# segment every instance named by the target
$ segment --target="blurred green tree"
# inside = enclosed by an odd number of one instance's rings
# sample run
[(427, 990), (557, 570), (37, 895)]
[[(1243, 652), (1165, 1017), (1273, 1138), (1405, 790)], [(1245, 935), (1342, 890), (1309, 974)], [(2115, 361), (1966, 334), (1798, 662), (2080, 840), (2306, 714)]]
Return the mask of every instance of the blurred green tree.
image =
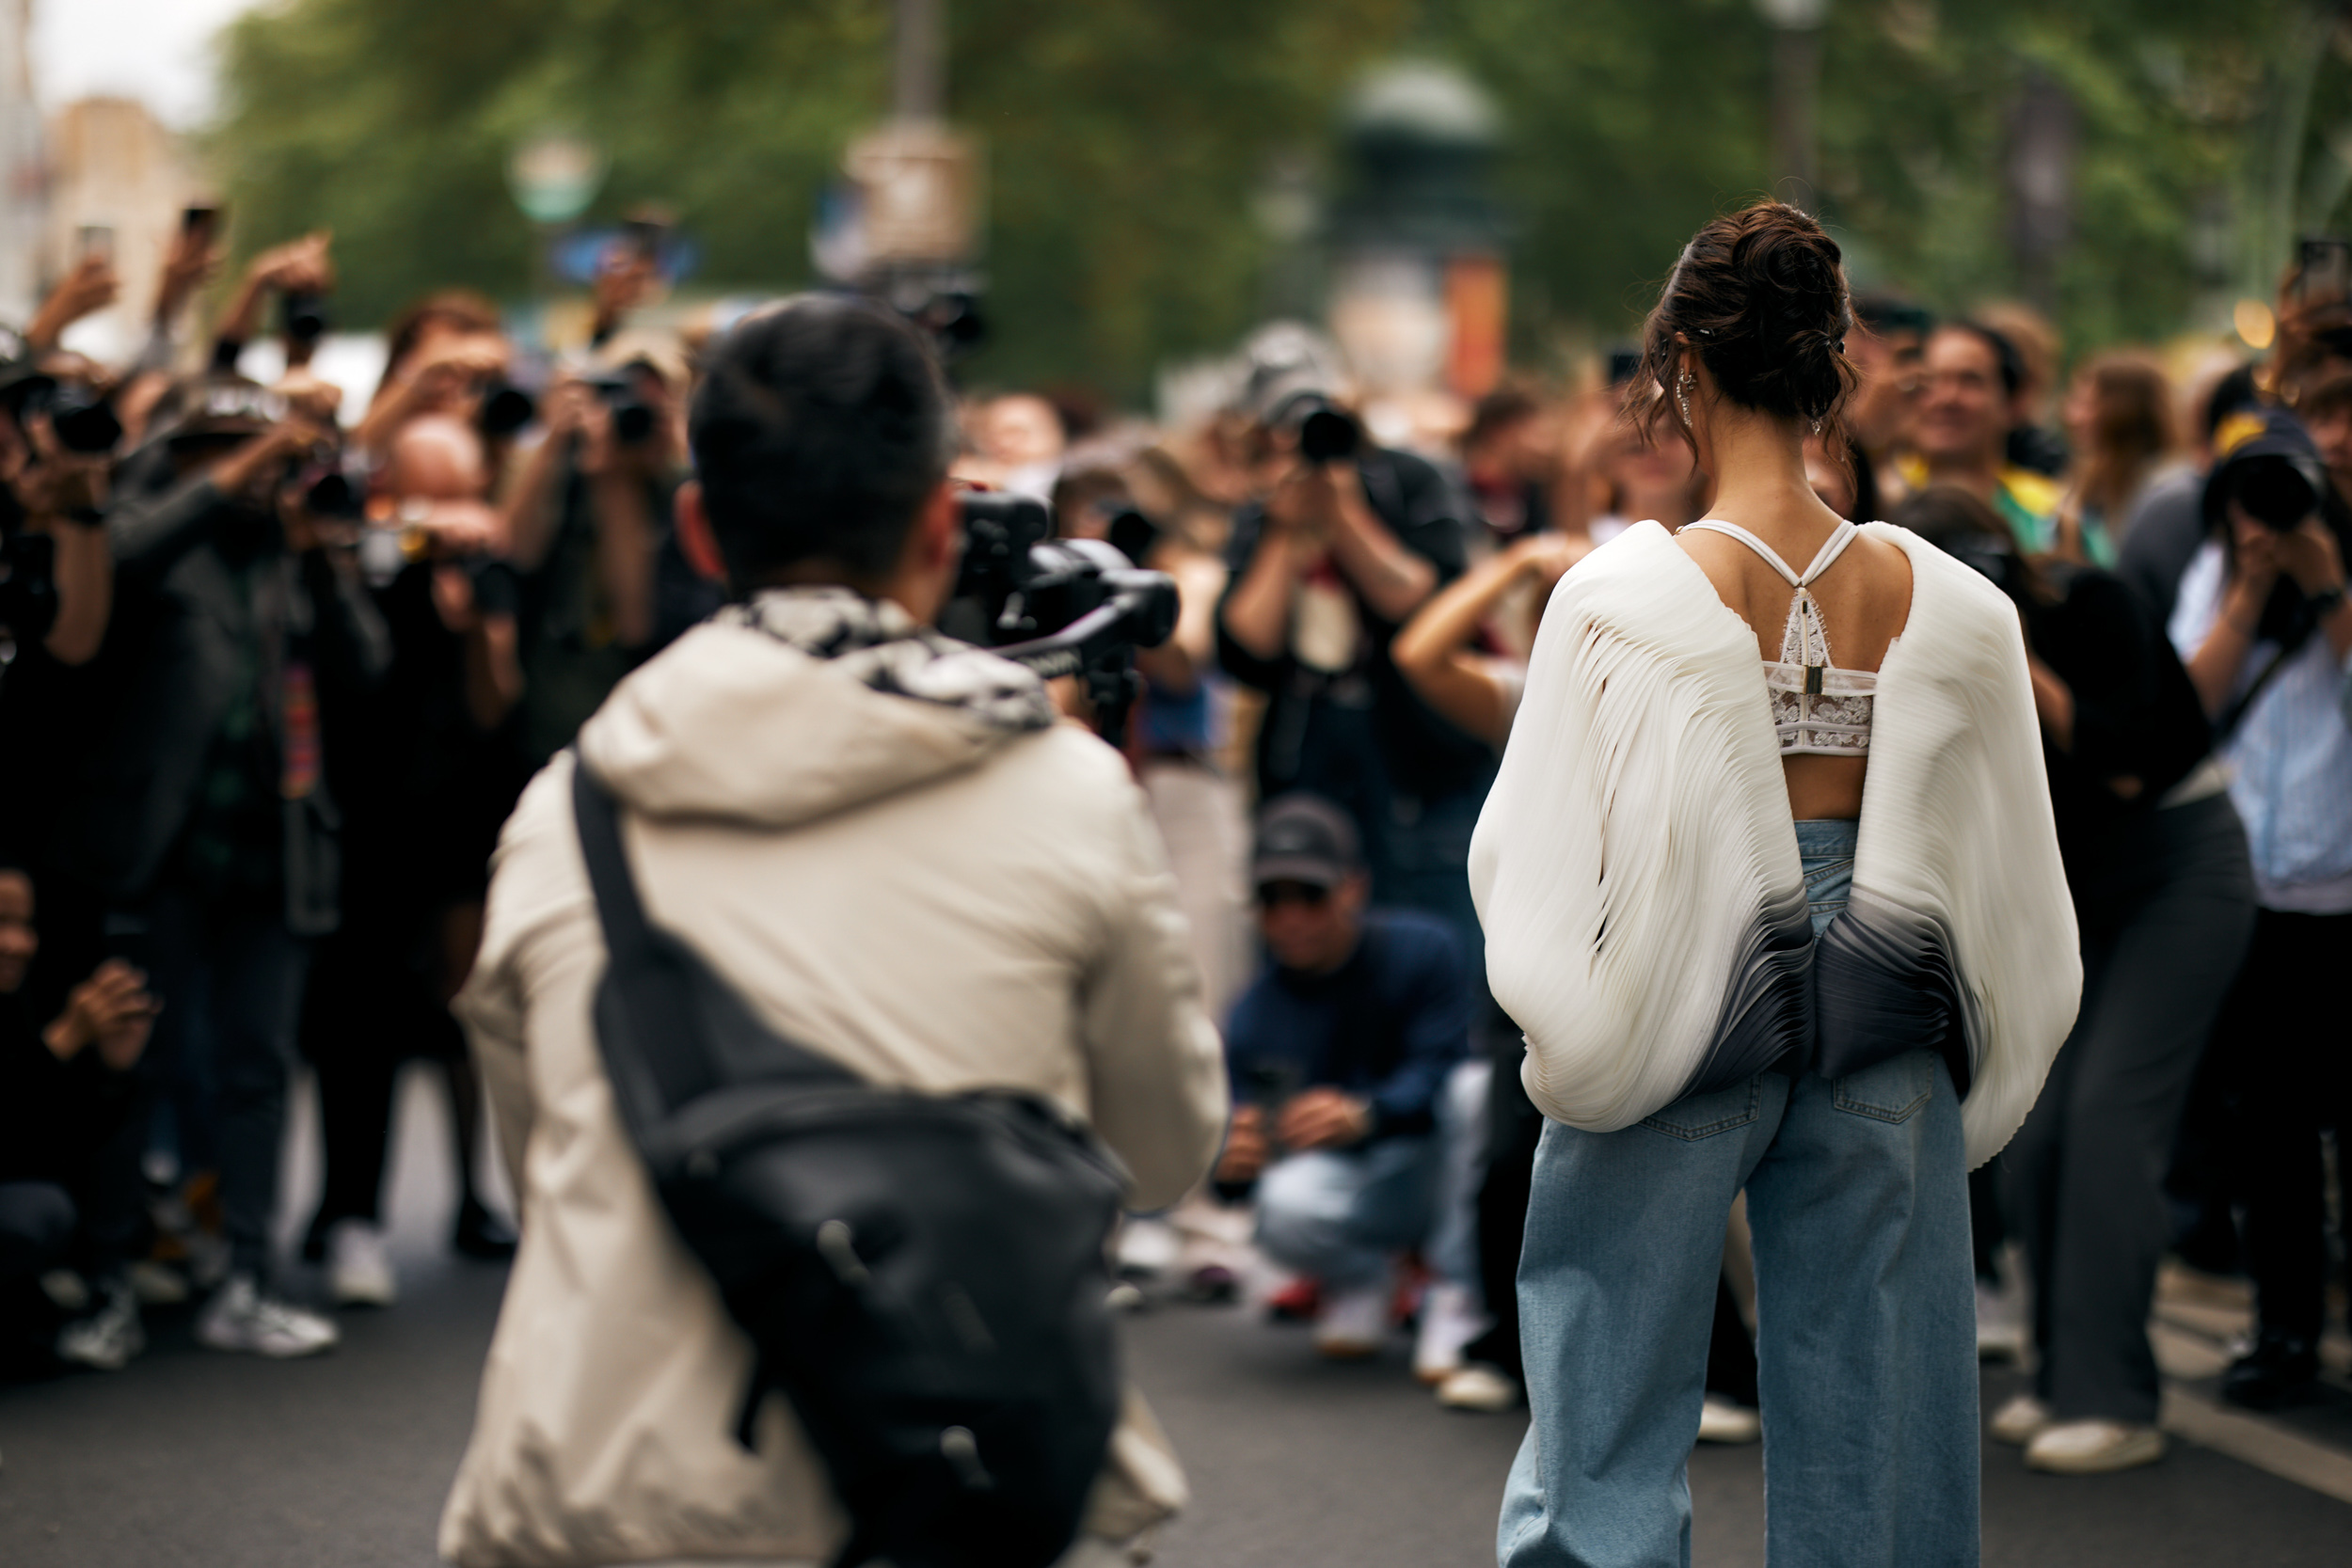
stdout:
[[(1164, 359), (1228, 345), (1255, 315), (1277, 244), (1255, 200), (1278, 161), (1328, 167), (1333, 113), (1349, 83), (1374, 62), (1416, 51), (1457, 61), (1497, 95), (1509, 135), (1500, 182), (1521, 225), (1513, 261), (1521, 350), (1626, 332), (1697, 223), (1768, 188), (1769, 29), (1747, 0), (951, 0), (950, 114), (984, 139), (989, 162), (992, 343), (975, 371), (1001, 380), (1080, 379), (1134, 397)], [(705, 247), (702, 285), (781, 288), (805, 281), (808, 217), (848, 139), (886, 109), (890, 12), (886, 0), (707, 0), (669, 12), (616, 0), (295, 0), (242, 19), (226, 38), (224, 113), (212, 143), (247, 246), (323, 224), (336, 229), (346, 319), (373, 323), (426, 287), (463, 281), (512, 299), (529, 286), (532, 237), (503, 187), (503, 164), (516, 140), (548, 123), (581, 127), (604, 147), (612, 167), (592, 217), (649, 198), (674, 204)], [(2075, 108), (2074, 224), (2058, 277), (2062, 324), (2074, 346), (2175, 331), (2197, 302), (2260, 285), (2296, 228), (2326, 222), (2352, 184), (2352, 89), (2341, 6), (2306, 0), (1833, 0), (1822, 37), (1820, 205), (1849, 245), (1860, 278), (1902, 286), (1947, 309), (2013, 290), (2005, 174), (2009, 117), (2028, 67), (2059, 82)]]

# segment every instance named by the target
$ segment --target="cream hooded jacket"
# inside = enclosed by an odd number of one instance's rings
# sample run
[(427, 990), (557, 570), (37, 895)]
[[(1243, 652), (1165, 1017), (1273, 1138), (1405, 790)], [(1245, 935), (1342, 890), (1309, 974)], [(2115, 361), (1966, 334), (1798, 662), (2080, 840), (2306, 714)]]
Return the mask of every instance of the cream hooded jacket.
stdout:
[[(689, 940), (773, 1025), (879, 1082), (943, 1092), (994, 1085), (1042, 1092), (1088, 1117), (1134, 1175), (1134, 1207), (1171, 1203), (1204, 1173), (1220, 1137), (1227, 1105), (1218, 1038), (1200, 1004), (1172, 882), (1140, 795), (1118, 753), (1075, 727), (1011, 731), (965, 707), (881, 690), (760, 626), (807, 594), (778, 593), (738, 618), (700, 626), (623, 683), (581, 732), (580, 750), (627, 806), (624, 837), (652, 918)], [(567, 756), (535, 779), (506, 828), (495, 866), (483, 951), (459, 1005), (487, 1085), (522, 1208), (522, 1238), (483, 1379), (475, 1428), (441, 1522), (440, 1551), (465, 1568), (711, 1560), (818, 1563), (840, 1545), (845, 1523), (784, 1399), (769, 1399), (754, 1455), (729, 1431), (752, 1354), (698, 1263), (675, 1238), (616, 1116), (590, 1019), (604, 950), (574, 828)], [(1182, 1472), (1152, 1417), (1132, 1390), (1087, 1523), (1090, 1537), (1123, 1540), (1168, 1514), (1185, 1499)]]

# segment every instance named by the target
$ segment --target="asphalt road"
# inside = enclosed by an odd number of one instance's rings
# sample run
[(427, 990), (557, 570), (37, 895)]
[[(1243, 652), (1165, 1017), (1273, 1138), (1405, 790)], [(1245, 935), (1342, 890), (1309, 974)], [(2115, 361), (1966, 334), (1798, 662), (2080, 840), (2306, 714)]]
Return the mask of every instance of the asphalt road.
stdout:
[[(447, 1222), (446, 1148), (432, 1095), (414, 1078), (405, 1093), (402, 1151), (392, 1215), (405, 1293), (391, 1310), (344, 1314), (345, 1342), (333, 1355), (276, 1365), (205, 1353), (189, 1342), (184, 1317), (160, 1319), (151, 1353), (124, 1373), (0, 1387), (0, 1564), (26, 1568), (429, 1568), (437, 1510), (468, 1433), (477, 1372), (498, 1306), (501, 1271), (454, 1260), (440, 1249)], [(1471, 1568), (1490, 1562), (1497, 1499), (1524, 1419), (1447, 1414), (1409, 1379), (1401, 1342), (1382, 1364), (1321, 1364), (1301, 1329), (1268, 1325), (1237, 1309), (1168, 1305), (1128, 1320), (1132, 1368), (1186, 1460), (1196, 1502), (1160, 1539), (1159, 1568)], [(1999, 1568), (2094, 1564), (2342, 1568), (2352, 1560), (2352, 1506), (2198, 1445), (2180, 1441), (2161, 1465), (2122, 1476), (2068, 1481), (2026, 1473), (2014, 1449), (1987, 1448), (1983, 1560)], [(1760, 1454), (1754, 1449), (1701, 1449), (1692, 1460), (1695, 1562), (1713, 1568), (1762, 1563)], [(2009, 1391), (2005, 1374), (1988, 1375), (1988, 1405)], [(2332, 1438), (2335, 1412), (2301, 1423)], [(310, 1176), (300, 1167), (289, 1210), (298, 1212)]]

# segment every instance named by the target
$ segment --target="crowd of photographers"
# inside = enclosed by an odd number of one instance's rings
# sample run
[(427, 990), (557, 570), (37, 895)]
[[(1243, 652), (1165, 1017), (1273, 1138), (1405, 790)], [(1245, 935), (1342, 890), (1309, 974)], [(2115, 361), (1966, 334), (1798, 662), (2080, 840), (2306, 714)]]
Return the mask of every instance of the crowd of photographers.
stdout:
[[(331, 1346), (335, 1319), (279, 1288), (271, 1250), (293, 1064), (314, 1064), (324, 1138), (323, 1195), (302, 1245), (336, 1306), (394, 1301), (380, 1204), (396, 1077), (412, 1057), (433, 1063), (458, 1127), (456, 1249), (496, 1259), (515, 1242), (476, 1184), (481, 1090), (450, 1008), (479, 946), (490, 850), (521, 789), (626, 674), (727, 596), (715, 544), (677, 507), (695, 345), (629, 323), (658, 284), (651, 250), (623, 243), (604, 261), (585, 342), (552, 360), (519, 352), (488, 301), (458, 290), (423, 298), (389, 325), (383, 380), (362, 410), (310, 369), (335, 277), (324, 234), (256, 257), (201, 344), (183, 341), (194, 299), (219, 262), (211, 221), (193, 209), (165, 265), (150, 343), (122, 368), (64, 352), (61, 332), (114, 296), (106, 258), (88, 256), (0, 354), (1, 654), (0, 984), (0, 1299), (11, 1354), (118, 1369), (141, 1350), (143, 1310), (189, 1301), (203, 1345), (282, 1356)], [(1506, 385), (1442, 431), (1351, 401), (1343, 366), (1314, 333), (1276, 325), (1245, 345), (1221, 406), (1181, 429), (1118, 421), (1071, 397), (967, 396), (959, 477), (1045, 504), (1054, 530), (1173, 579), (1173, 635), (1136, 656), (1136, 697), (1118, 737), (1160, 829), (1209, 1006), (1225, 1026), (1234, 1117), (1212, 1181), (1170, 1211), (1129, 1222), (1119, 1255), (1133, 1275), (1311, 1320), (1324, 1354), (1365, 1357), (1413, 1321), (1415, 1369), (1451, 1406), (1502, 1410), (1520, 1397), (1511, 1282), (1540, 1120), (1518, 1086), (1517, 1033), (1487, 996), (1465, 862), (1549, 586), (1632, 520), (1692, 521), (1709, 499), (1686, 449), (1632, 435), (1609, 377), (1568, 394)], [(2036, 1387), (1994, 1421), (2046, 1469), (2113, 1468), (2147, 1453), (2158, 1378), (2143, 1328), (2162, 1256), (2253, 1278), (2261, 1325), (2225, 1386), (2252, 1406), (2296, 1399), (2318, 1376), (2330, 1255), (2320, 1150), (2352, 1110), (2352, 1068), (2329, 993), (2352, 958), (2352, 617), (2343, 598), (2352, 497), (2352, 310), (2305, 263), (2281, 293), (2280, 345), (2264, 362), (2173, 375), (2154, 355), (2109, 351), (2071, 366), (2044, 323), (2015, 308), (1942, 322), (1899, 298), (1862, 298), (1848, 348), (1863, 385), (1844, 421), (1807, 454), (1816, 487), (1843, 515), (1904, 522), (1987, 573), (2019, 604), (2086, 955), (2083, 1018), (2019, 1144), (1975, 1182), (1985, 1346), (2033, 1352)], [(1754, 1437), (1753, 1288), (1738, 1220), (1726, 1240), (1705, 1437)], [(266, 387), (237, 371), (275, 301), (287, 370)]]

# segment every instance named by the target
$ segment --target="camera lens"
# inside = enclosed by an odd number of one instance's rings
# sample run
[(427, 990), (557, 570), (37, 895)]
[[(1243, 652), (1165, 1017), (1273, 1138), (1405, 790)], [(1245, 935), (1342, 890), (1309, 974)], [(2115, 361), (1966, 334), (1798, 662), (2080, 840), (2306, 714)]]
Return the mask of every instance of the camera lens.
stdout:
[(2235, 467), (2232, 479), (2231, 498), (2257, 523), (2282, 531), (2296, 528), (2317, 508), (2317, 497), (2308, 478), (2284, 457), (2265, 456), (2251, 458)]
[(1337, 409), (1326, 406), (1309, 413), (1299, 425), (1299, 452), (1309, 462), (1322, 464), (1354, 457), (1361, 443), (1361, 428), (1352, 417)]
[(485, 388), (478, 417), (479, 426), (484, 435), (494, 438), (512, 435), (531, 422), (535, 414), (535, 402), (528, 393), (507, 383), (498, 382)]

